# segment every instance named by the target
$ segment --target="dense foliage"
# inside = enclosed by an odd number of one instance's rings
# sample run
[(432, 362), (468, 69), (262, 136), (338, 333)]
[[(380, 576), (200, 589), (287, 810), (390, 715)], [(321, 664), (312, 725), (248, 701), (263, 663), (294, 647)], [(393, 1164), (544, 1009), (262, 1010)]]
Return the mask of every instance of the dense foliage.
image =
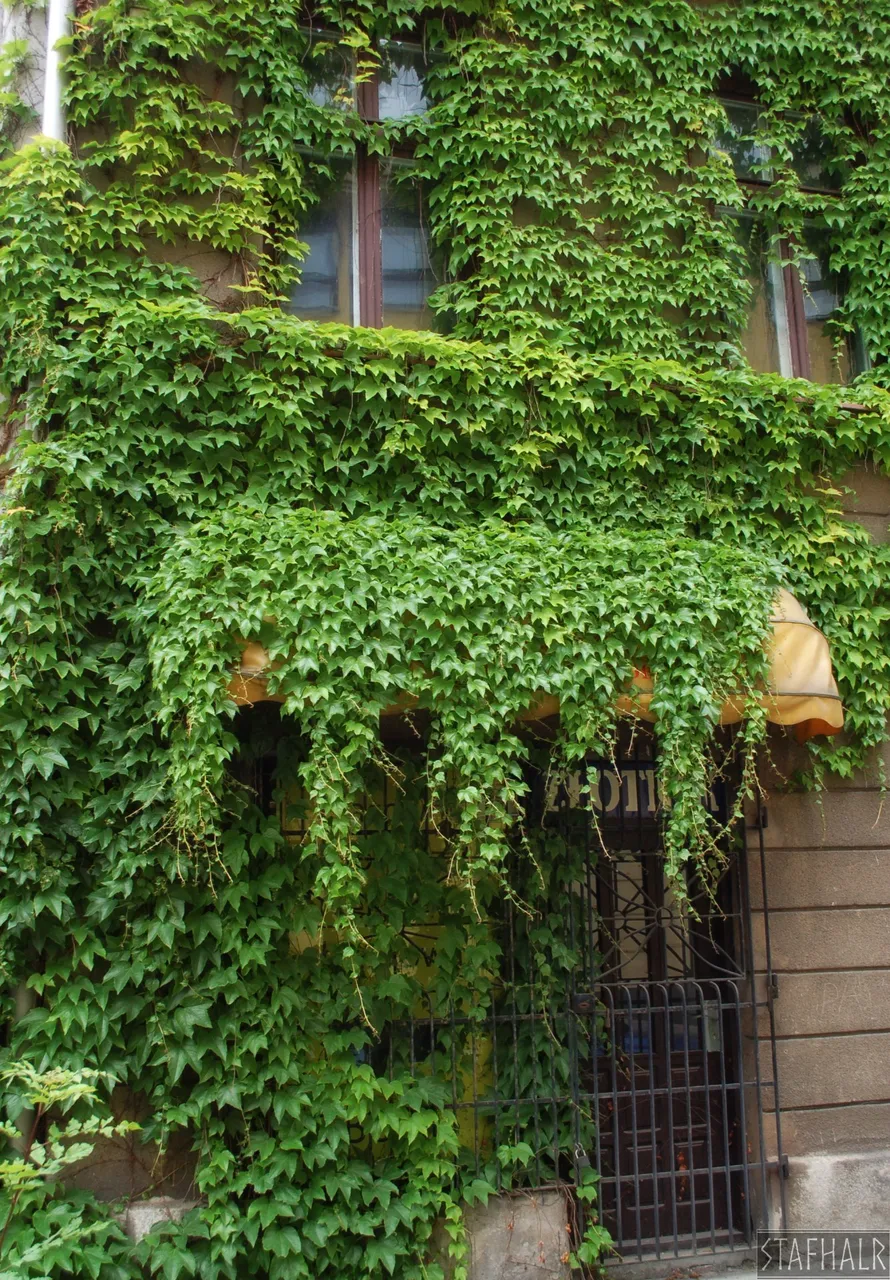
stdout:
[[(516, 723), (543, 691), (562, 700), (556, 764), (611, 745), (615, 699), (639, 664), (655, 673), (667, 860), (680, 884), (686, 861), (714, 862), (721, 836), (703, 807), (711, 735), (725, 693), (757, 685), (774, 588), (788, 585), (830, 637), (851, 737), (821, 755), (846, 773), (883, 734), (890, 695), (890, 552), (840, 516), (846, 472), (890, 462), (890, 401), (880, 385), (890, 342), (886, 215), (890, 176), (890, 29), (882, 3), (753, 0), (745, 6), (615, 3), (464, 6), (425, 23), (426, 39), (446, 52), (431, 114), (408, 123), (452, 273), (437, 302), (456, 319), (451, 336), (309, 324), (282, 313), (276, 300), (300, 257), (299, 228), (334, 152), (391, 148), (398, 133), (312, 99), (301, 8), (287, 0), (113, 1), (80, 13), (68, 76), (75, 149), (37, 142), (11, 156), (0, 189), (0, 321), (7, 434), (18, 433), (4, 511), (0, 598), (0, 745), (6, 781), (0, 853), (3, 986), (26, 981), (38, 1001), (12, 1031), (34, 1060), (101, 1068), (138, 1094), (145, 1138), (163, 1143), (188, 1135), (204, 1205), (131, 1256), (121, 1243), (83, 1274), (227, 1277), (436, 1277), (430, 1233), (443, 1217), (460, 1252), (459, 1198), (522, 1175), (523, 1153), (492, 1153), (501, 1170), (461, 1183), (459, 1128), (439, 1080), (404, 1063), (379, 1072), (372, 1053), (384, 1023), (411, 1015), (426, 988), (482, 1015), (498, 991), (497, 908), (509, 849), (541, 861), (535, 835), (520, 824), (528, 740)], [(721, 126), (714, 78), (739, 67), (759, 85), (778, 165), (756, 200), (787, 231), (805, 216), (823, 220), (850, 275), (845, 323), (862, 328), (875, 365), (853, 390), (754, 375), (737, 349), (747, 290), (735, 241), (714, 208), (740, 201), (727, 157), (709, 144)], [(241, 638), (262, 641), (278, 663), (271, 684), (287, 701), (273, 736), (282, 806), (301, 782), (304, 825), (292, 840), (243, 779), (269, 725), (236, 720), (226, 686)], [(790, 165), (791, 137), (815, 112), (849, 172), (840, 195), (800, 194)], [(323, 9), (361, 61), (423, 16), (412, 2)], [(409, 694), (427, 753), (396, 756), (380, 747), (379, 713)], [(362, 799), (380, 768), (405, 791), (399, 819), (368, 829)], [(186, 265), (199, 251), (216, 253), (211, 301)], [(432, 923), (432, 957), (419, 967), (413, 938)], [(763, 715), (752, 714), (741, 736), (749, 749), (764, 738)], [(523, 893), (534, 921), (535, 875)], [(443, 845), (427, 840), (423, 806)]]
[[(109, 1141), (139, 1127), (129, 1120), (115, 1124), (95, 1112), (95, 1100), (102, 1073), (89, 1069), (36, 1071), (30, 1062), (7, 1062), (0, 1075), (15, 1123), (3, 1124), (3, 1136), (9, 1140), (14, 1152), (0, 1164), (0, 1253), (3, 1259), (2, 1280), (19, 1280), (21, 1276), (41, 1275), (61, 1269), (71, 1272), (96, 1274), (110, 1254), (121, 1253), (122, 1244), (114, 1224), (85, 1193), (56, 1196), (64, 1171), (91, 1157), (97, 1141)], [(60, 1124), (58, 1116), (75, 1108), (84, 1114), (70, 1115)]]

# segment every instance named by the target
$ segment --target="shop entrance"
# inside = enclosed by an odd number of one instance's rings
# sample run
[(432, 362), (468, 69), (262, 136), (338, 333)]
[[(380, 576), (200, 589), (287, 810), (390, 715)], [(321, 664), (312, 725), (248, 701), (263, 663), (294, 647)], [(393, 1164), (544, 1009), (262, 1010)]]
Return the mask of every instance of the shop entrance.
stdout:
[[(609, 1231), (617, 1254), (629, 1260), (707, 1255), (743, 1248), (750, 1242), (768, 1203), (764, 1119), (775, 1098), (771, 1060), (761, 1072), (766, 1007), (756, 1005), (745, 853), (726, 840), (717, 877), (707, 889), (691, 867), (684, 886), (692, 910), (685, 912), (663, 869), (660, 805), (651, 737), (638, 733), (613, 760), (590, 760), (556, 786), (540, 776), (532, 782), (528, 829), (538, 827), (543, 841), (535, 875), (519, 873), (517, 903), (507, 901), (499, 930), (503, 956), (500, 989), (491, 1012), (482, 1022), (454, 1008), (444, 1039), (437, 1011), (430, 1009), (429, 1045), (463, 1046), (453, 1104), (472, 1143), (478, 1168), (491, 1176), (493, 1153), (524, 1150), (525, 1167), (503, 1171), (504, 1190), (559, 1188), (574, 1208), (576, 1238), (582, 1238), (589, 1211)], [(591, 1210), (574, 1192), (589, 1166), (599, 1175), (597, 1203)], [(717, 819), (726, 821), (729, 783), (720, 781), (703, 801)], [(761, 1039), (753, 1033), (760, 1013)]]
[[(761, 1155), (765, 1088), (755, 1036), (754, 973), (744, 851), (725, 845), (718, 881), (707, 890), (692, 867), (685, 880), (691, 910), (683, 913), (676, 889), (665, 877), (660, 838), (661, 815), (651, 737), (637, 734), (614, 761), (590, 761), (545, 796), (543, 823), (560, 834), (571, 879), (561, 899), (568, 943), (573, 955), (565, 1022), (578, 1141), (572, 1153), (575, 1169), (589, 1160), (600, 1176), (597, 1213), (621, 1256), (638, 1259), (732, 1250), (748, 1243), (766, 1193), (766, 1169)], [(717, 819), (726, 821), (729, 786), (721, 780), (702, 801)]]
[[(482, 928), (491, 944), (490, 986), (477, 997), (454, 996), (436, 974), (444, 916), (431, 917), (411, 934), (412, 967), (405, 971), (418, 988), (412, 1017), (395, 1010), (364, 1058), (381, 1074), (423, 1075), (441, 1081), (443, 1100), (456, 1114), (464, 1167), (500, 1192), (551, 1191), (565, 1197), (577, 1243), (592, 1215), (609, 1231), (617, 1254), (628, 1260), (705, 1256), (746, 1246), (767, 1212), (768, 1170), (764, 1123), (775, 1104), (775, 1055), (770, 1053), (770, 1019), (763, 978), (756, 992), (744, 841), (727, 841), (709, 890), (691, 868), (684, 883), (692, 911), (683, 913), (676, 889), (664, 876), (661, 833), (663, 819), (651, 737), (641, 732), (626, 737), (611, 760), (589, 760), (555, 784), (548, 777), (545, 749), (541, 769), (529, 773), (529, 803), (508, 893), (495, 895)], [(384, 773), (369, 794), (365, 823), (368, 875), (379, 862), (380, 834), (391, 831), (401, 789)], [(448, 835), (441, 823), (425, 831), (420, 796), (412, 837), (445, 849)], [(726, 820), (729, 784), (721, 781), (701, 801), (717, 818)], [(283, 828), (292, 840), (303, 839), (303, 825), (285, 796), (281, 803)], [(599, 1178), (593, 1206), (576, 1192), (592, 1169)], [(258, 775), (256, 790), (271, 797), (273, 788)], [(275, 756), (263, 756), (271, 779)]]

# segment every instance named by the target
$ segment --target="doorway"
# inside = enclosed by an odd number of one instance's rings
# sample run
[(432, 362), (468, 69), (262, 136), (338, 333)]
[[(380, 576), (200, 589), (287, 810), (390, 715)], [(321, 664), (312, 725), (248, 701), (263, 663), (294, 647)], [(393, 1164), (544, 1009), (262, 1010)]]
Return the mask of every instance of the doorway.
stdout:
[[(545, 797), (545, 822), (561, 831), (573, 873), (565, 924), (578, 960), (570, 976), (572, 1059), (578, 1111), (594, 1118), (592, 1150), (581, 1143), (575, 1161), (589, 1159), (600, 1175), (597, 1217), (608, 1230), (620, 1257), (637, 1260), (740, 1249), (751, 1240), (760, 1204), (765, 1201), (766, 1171), (762, 1157), (763, 1093), (755, 1025), (754, 979), (744, 849), (727, 845), (719, 879), (708, 888), (690, 867), (685, 886), (691, 910), (683, 912), (675, 889), (665, 877), (660, 834), (661, 809), (651, 737), (637, 734), (614, 760), (590, 760)], [(728, 784), (721, 780), (702, 801), (720, 822), (727, 821)]]
[[(525, 836), (510, 877), (515, 892), (498, 895), (484, 924), (492, 944), (491, 988), (477, 1008), (436, 981), (436, 966), (444, 919), (439, 912), (411, 934), (412, 952), (420, 959), (405, 971), (418, 990), (412, 1017), (395, 1010), (363, 1057), (379, 1074), (431, 1077), (441, 1082), (444, 1102), (456, 1115), (463, 1167), (500, 1192), (555, 1189), (574, 1207), (573, 1238), (580, 1241), (590, 1213), (609, 1230), (617, 1255), (627, 1260), (703, 1257), (748, 1246), (766, 1211), (768, 1167), (764, 1137), (764, 1098), (775, 1099), (775, 1077), (759, 1061), (772, 1027), (756, 989), (744, 841), (727, 845), (721, 873), (708, 890), (690, 870), (684, 887), (694, 910), (685, 917), (663, 867), (660, 801), (652, 737), (639, 731), (624, 736), (611, 759), (589, 759), (554, 785), (548, 778), (546, 750), (539, 769), (530, 771)], [(374, 874), (381, 832), (391, 832), (405, 796), (385, 772), (374, 782), (363, 824), (369, 874)], [(271, 805), (276, 755), (260, 738), (255, 789)], [(417, 840), (442, 845), (443, 828), (425, 829), (425, 802), (420, 795), (412, 825)], [(701, 801), (725, 822), (730, 789), (721, 781)], [(303, 822), (281, 796), (282, 829), (293, 840), (303, 839)], [(574, 1194), (589, 1168), (598, 1176), (598, 1196), (592, 1208)], [(420, 769), (423, 752), (396, 742), (391, 749), (410, 750)]]

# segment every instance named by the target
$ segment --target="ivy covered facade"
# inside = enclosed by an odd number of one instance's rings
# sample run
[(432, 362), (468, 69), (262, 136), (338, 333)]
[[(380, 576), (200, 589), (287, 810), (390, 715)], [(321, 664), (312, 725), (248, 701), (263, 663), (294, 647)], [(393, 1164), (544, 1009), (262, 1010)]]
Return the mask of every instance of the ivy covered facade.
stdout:
[[(638, 671), (652, 677), (659, 850), (676, 910), (690, 928), (720, 900), (715, 888), (771, 756), (786, 750), (759, 700), (776, 591), (790, 590), (829, 640), (847, 727), (790, 762), (813, 783), (859, 788), (884, 744), (890, 689), (890, 549), (847, 514), (853, 475), (878, 484), (890, 460), (890, 23), (882, 0), (503, 4), (472, 0), (441, 11), (404, 0), (304, 7), (285, 0), (78, 3), (64, 59), (67, 141), (40, 137), (19, 97), (33, 51), (26, 36), (0, 50), (6, 158), (0, 179), (0, 314), (6, 483), (0, 568), (2, 963), (8, 1062), (101, 1075), (97, 1101), (130, 1125), (147, 1169), (139, 1194), (172, 1192), (187, 1201), (185, 1217), (134, 1245), (86, 1175), (9, 1190), (0, 1257), (13, 1276), (429, 1278), (466, 1274), (465, 1208), (537, 1184), (542, 1149), (565, 1142), (569, 1163), (548, 1171), (582, 1213), (554, 1267), (591, 1265), (610, 1245), (597, 1206), (594, 1115), (568, 1107), (542, 1139), (537, 1116), (474, 1140), (459, 1102), (483, 1095), (499, 1070), (485, 1024), (511, 989), (556, 1005), (579, 959), (560, 924), (573, 911), (571, 840), (530, 817), (534, 771), (564, 784), (585, 758), (609, 762), (633, 718), (618, 708)], [(435, 1065), (391, 1031), (434, 1007), (451, 1009)], [(247, 644), (264, 648), (272, 703), (238, 710), (236, 679)], [(746, 705), (731, 747), (733, 785), (720, 811), (702, 804), (728, 769), (718, 722), (728, 697)], [(517, 1049), (531, 1073), (563, 1070), (549, 1021)], [(543, 697), (559, 698), (559, 719), (534, 715)], [(516, 923), (506, 977), (505, 910)]]

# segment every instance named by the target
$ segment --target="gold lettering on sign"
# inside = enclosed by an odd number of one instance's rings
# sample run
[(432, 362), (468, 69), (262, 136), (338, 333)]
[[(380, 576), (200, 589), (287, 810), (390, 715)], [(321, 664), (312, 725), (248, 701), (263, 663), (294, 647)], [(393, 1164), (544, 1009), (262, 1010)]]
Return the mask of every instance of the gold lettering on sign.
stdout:
[[(561, 779), (550, 779), (546, 794), (546, 809), (553, 812), (562, 808), (581, 809), (590, 806), (605, 817), (620, 811), (627, 815), (636, 815), (641, 812), (654, 818), (660, 808), (667, 809), (671, 807), (670, 798), (659, 796), (655, 767), (628, 768), (622, 772), (590, 766), (586, 771), (574, 771)], [(711, 786), (701, 799), (711, 813), (720, 813), (720, 807), (715, 786)]]
[[(621, 785), (616, 774), (611, 771), (602, 771), (593, 775), (589, 788), (592, 804), (596, 809), (608, 813), (617, 808), (621, 797)], [(608, 787), (608, 797), (604, 804), (602, 798), (602, 784), (604, 780)]]

